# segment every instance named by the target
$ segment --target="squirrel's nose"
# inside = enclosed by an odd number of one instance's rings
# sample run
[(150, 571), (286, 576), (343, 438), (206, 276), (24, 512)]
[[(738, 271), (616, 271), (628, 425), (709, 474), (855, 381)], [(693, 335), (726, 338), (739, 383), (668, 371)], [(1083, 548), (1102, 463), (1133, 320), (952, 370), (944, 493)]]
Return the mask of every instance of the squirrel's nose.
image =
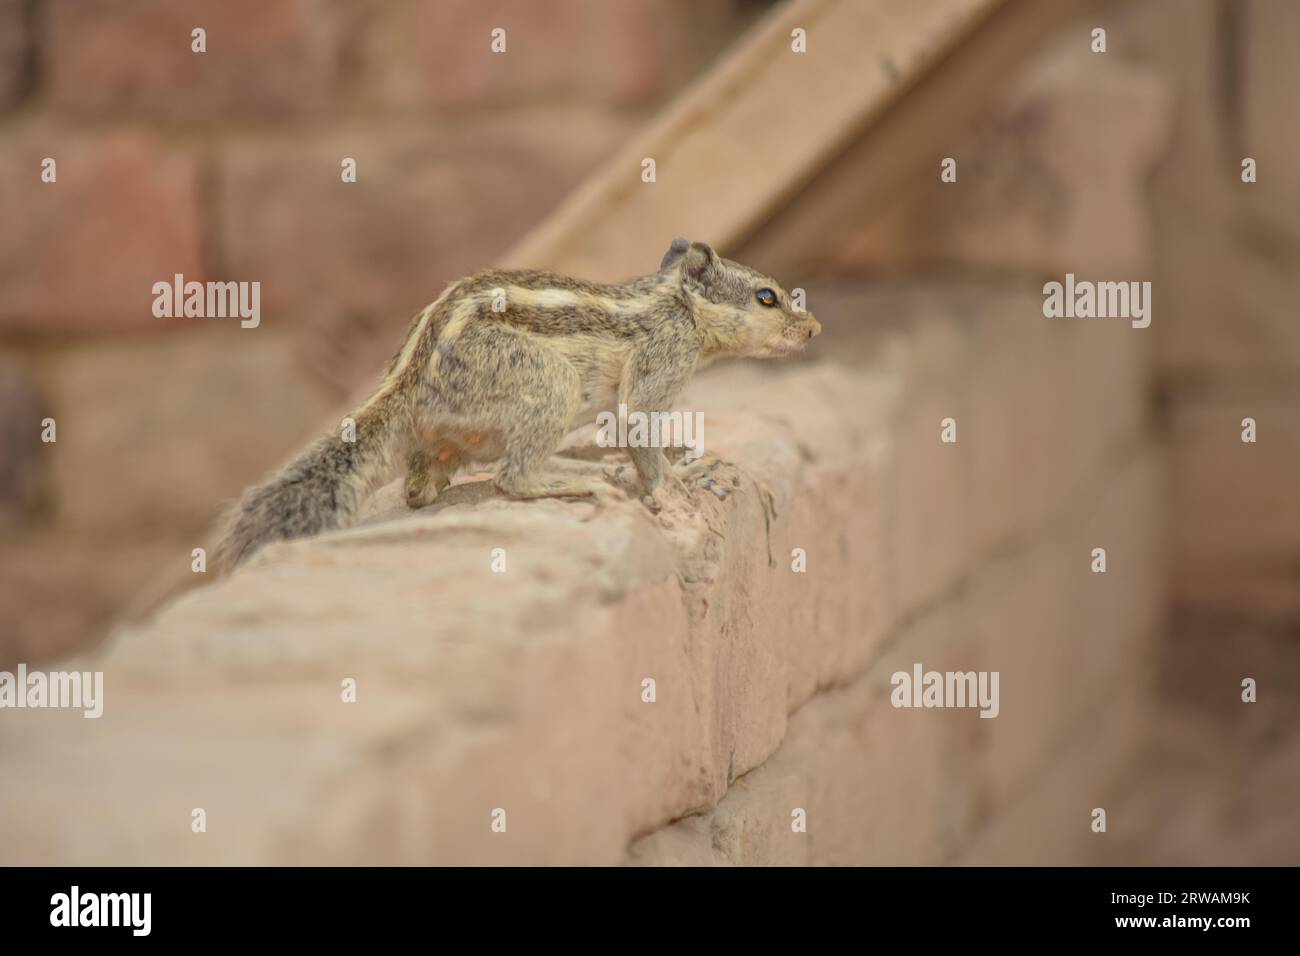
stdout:
[(810, 325), (808, 332), (807, 338), (810, 339), (820, 333), (822, 329), (821, 324), (813, 316), (809, 315)]

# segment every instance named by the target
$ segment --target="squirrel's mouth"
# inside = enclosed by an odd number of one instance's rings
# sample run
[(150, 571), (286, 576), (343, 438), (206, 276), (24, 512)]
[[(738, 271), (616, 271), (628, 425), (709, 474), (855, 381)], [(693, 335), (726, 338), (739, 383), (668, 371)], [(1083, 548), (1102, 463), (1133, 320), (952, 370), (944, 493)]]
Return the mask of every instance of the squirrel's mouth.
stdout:
[(821, 324), (809, 316), (810, 322), (795, 329), (787, 329), (784, 334), (768, 341), (760, 353), (760, 357), (777, 358), (792, 355), (803, 351), (811, 339), (821, 332)]
[(766, 344), (762, 353), (762, 357), (779, 358), (795, 354), (804, 350), (807, 340), (795, 341), (787, 339), (780, 339)]

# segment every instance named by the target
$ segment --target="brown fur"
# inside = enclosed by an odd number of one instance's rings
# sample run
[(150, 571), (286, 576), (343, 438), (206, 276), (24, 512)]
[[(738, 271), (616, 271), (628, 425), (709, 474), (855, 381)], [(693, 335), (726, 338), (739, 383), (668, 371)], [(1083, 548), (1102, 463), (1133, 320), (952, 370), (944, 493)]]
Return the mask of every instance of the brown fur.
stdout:
[[(418, 508), (435, 499), (463, 464), (499, 462), (495, 485), (512, 498), (595, 495), (597, 483), (545, 480), (542, 469), (567, 432), (622, 404), (635, 411), (667, 411), (696, 368), (723, 356), (775, 357), (798, 350), (821, 328), (812, 314), (794, 310), (789, 295), (771, 278), (720, 257), (707, 245), (676, 239), (656, 273), (620, 284), (593, 283), (543, 271), (486, 271), (454, 283), (413, 320), (376, 393), (355, 414), (356, 442), (332, 436), (318, 440), (280, 473), (246, 493), (229, 516), (217, 563), (233, 568), (269, 541), (302, 537), (348, 524), (369, 493), (405, 463), (407, 504)], [(663, 477), (665, 458), (661, 448), (628, 448), (647, 495), (654, 495)], [(774, 291), (776, 304), (764, 307), (755, 297), (760, 288)]]

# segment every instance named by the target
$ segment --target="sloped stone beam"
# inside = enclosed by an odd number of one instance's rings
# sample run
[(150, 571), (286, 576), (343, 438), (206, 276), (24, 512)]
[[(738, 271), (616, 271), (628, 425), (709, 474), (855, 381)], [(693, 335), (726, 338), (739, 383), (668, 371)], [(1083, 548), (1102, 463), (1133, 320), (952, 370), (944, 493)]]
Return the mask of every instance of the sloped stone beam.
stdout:
[[(594, 174), (558, 210), (505, 257), (507, 266), (553, 269), (611, 281), (654, 268), (667, 238), (678, 234), (709, 241), (726, 251), (752, 232), (853, 141), (1002, 5), (1003, 0), (797, 0), (774, 9), (715, 69), (690, 87), (652, 125)], [(794, 53), (792, 32), (805, 30), (807, 52)], [(655, 162), (655, 182), (642, 181), (643, 160)]]

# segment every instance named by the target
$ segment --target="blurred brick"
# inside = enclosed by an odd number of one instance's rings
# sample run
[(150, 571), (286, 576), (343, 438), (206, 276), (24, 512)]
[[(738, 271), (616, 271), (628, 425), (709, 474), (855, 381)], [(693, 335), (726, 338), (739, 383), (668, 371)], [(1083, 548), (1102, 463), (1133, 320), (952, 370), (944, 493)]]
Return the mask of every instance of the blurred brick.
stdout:
[[(1225, 6), (1238, 8), (1230, 13), (1252, 20), (1253, 16), (1247, 9), (1260, 1), (1225, 5), (1219, 0), (1148, 0), (1139, 4), (1111, 4), (1106, 13), (1108, 32), (1108, 55), (1128, 65), (1138, 62), (1155, 68), (1180, 91), (1169, 102), (1173, 115), (1170, 142), (1159, 161), (1163, 167), (1157, 178), (1175, 178), (1173, 167), (1180, 173), (1192, 171), (1198, 176), (1201, 200), (1222, 168), (1221, 160), (1226, 143), (1225, 122), (1230, 116), (1211, 106), (1228, 93), (1226, 85), (1235, 81), (1221, 68), (1209, 69), (1206, 64), (1225, 54), (1225, 45), (1233, 42), (1225, 27)], [(1293, 0), (1276, 0), (1289, 5)]]
[(42, 499), (42, 480), (46, 469), (42, 453), (48, 446), (40, 440), (41, 422), (50, 412), (45, 407), (34, 383), (15, 359), (0, 355), (0, 529), (9, 528), (22, 522), (38, 508)]
[[(961, 633), (949, 610), (941, 610), (906, 633), (906, 654), (892, 652), (880, 665), (842, 685), (825, 690), (791, 716), (782, 746), (761, 766), (738, 780), (715, 808), (651, 832), (629, 846), (627, 862), (637, 865), (937, 865), (952, 851), (954, 841), (969, 826), (966, 799), (971, 789), (961, 775), (967, 764), (951, 749), (952, 715), (891, 708), (889, 676), (892, 669), (909, 670), (922, 641), (928, 651)], [(806, 810), (807, 833), (791, 832), (792, 809)]]
[[(1075, 859), (1089, 849), (1088, 811), (1101, 801), (1101, 789), (1128, 763), (1142, 738), (1131, 729), (1141, 725), (1156, 630), (1154, 615), (1161, 601), (1152, 505), (1158, 492), (1158, 457), (1148, 453), (1115, 472), (1091, 500), (1076, 503), (1068, 518), (1037, 539), (966, 567), (970, 587), (941, 599), (899, 628), (880, 657), (849, 680), (824, 690), (791, 715), (781, 747), (763, 764), (736, 782), (715, 808), (652, 832), (629, 846), (628, 862), (640, 865), (918, 865), (994, 857), (1001, 863), (1022, 864), (1030, 860)], [(920, 662), (927, 671), (997, 670), (1000, 674), (1000, 714), (987, 721), (968, 711), (917, 711), (890, 707), (891, 674)], [(1099, 539), (1113, 546), (1114, 573), (1093, 575), (1081, 543)], [(793, 835), (788, 824), (794, 806), (807, 809), (808, 834)], [(1029, 834), (1015, 832), (1022, 819)]]
[(46, 385), (57, 411), (58, 440), (52, 463), (57, 521), (67, 530), (130, 535), (197, 530), (217, 515), (223, 504), (308, 438), (333, 409), (312, 375), (302, 368), (290, 343), (263, 328), (245, 329), (231, 323), (191, 335), (99, 343), (66, 349), (48, 362)]
[[(1174, 521), (1173, 536), (1176, 572), (1183, 588), (1193, 595), (1200, 591), (1199, 581), (1220, 579), (1236, 570), (1261, 579), (1269, 572), (1293, 574), (1300, 551), (1300, 498), (1296, 494), (1297, 477), (1300, 473), (1300, 395), (1293, 389), (1244, 384), (1203, 397), (1187, 397), (1172, 410), (1172, 444), (1171, 491), (1173, 512), (1183, 519)], [(1241, 420), (1252, 416), (1257, 422), (1257, 442), (1243, 444)]]
[[(1293, 382), (1295, 368), (1300, 365), (1300, 326), (1294, 320), (1294, 304), (1300, 297), (1300, 255), (1280, 231), (1268, 228), (1265, 221), (1236, 214), (1215, 214), (1197, 206), (1162, 206), (1157, 224), (1156, 312), (1150, 331), (1156, 360), (1163, 374), (1256, 381), (1272, 376)], [(1300, 214), (1294, 221), (1300, 229)]]
[[(989, 820), (952, 862), (964, 866), (1041, 866), (1119, 864), (1133, 865), (1132, 846), (1148, 843), (1128, 804), (1119, 800), (1119, 780), (1134, 767), (1143, 739), (1133, 728), (1149, 726), (1152, 712), (1148, 696), (1127, 684), (1101, 700), (1093, 700), (1093, 710), (1085, 720), (1075, 724), (1072, 736), (1057, 743), (1051, 759), (1040, 766), (1019, 791), (989, 806)], [(1100, 806), (1109, 809), (1108, 830), (1104, 837), (1090, 830), (1092, 808)], [(1195, 792), (1175, 794), (1160, 810), (1167, 815), (1172, 805), (1201, 796)], [(1168, 864), (1168, 860), (1140, 855), (1135, 862)], [(1149, 782), (1152, 778), (1149, 763), (1136, 765)]]
[[(953, 586), (971, 559), (970, 520), (972, 509), (970, 422), (972, 418), (967, 345), (962, 329), (952, 320), (922, 319), (916, 322), (914, 334), (908, 342), (906, 389), (894, 430), (896, 446), (894, 468), (887, 480), (886, 505), (891, 560), (887, 569), (886, 587), (897, 603), (889, 610), (900, 618), (932, 602)], [(956, 442), (942, 442), (943, 420), (951, 418), (956, 422)]]
[[(225, 114), (295, 115), (317, 111), (333, 99), (338, 67), (340, 42), (345, 30), (341, 4), (328, 0), (192, 0), (184, 4), (162, 0), (50, 0), (47, 19), (49, 95), (54, 105), (83, 113), (125, 112), (186, 118)], [(191, 51), (191, 31), (198, 26), (206, 29), (206, 53)]]
[[(1159, 501), (1164, 464), (1160, 452), (1149, 449), (1126, 461), (1114, 456), (1104, 471), (1091, 471), (1091, 485), (1074, 499), (1072, 509), (1031, 545), (1005, 560), (986, 562), (975, 575), (962, 625), (978, 638), (981, 656), (973, 666), (1001, 672), (1002, 713), (981, 734), (980, 775), (987, 805), (1006, 807), (1079, 727), (1087, 727), (1099, 704), (1117, 695), (1152, 686), (1159, 610), (1164, 605), (1163, 514)], [(1091, 569), (1093, 547), (1107, 549), (1107, 572), (1094, 574)]]
[(170, 565), (189, 573), (192, 539), (134, 535), (98, 538), (81, 534), (70, 534), (55, 529), (10, 536), (0, 542), (0, 619), (6, 623), (0, 631), (0, 669), (11, 669), (19, 660), (33, 666), (90, 648), (105, 636), (111, 623), (160, 569)]
[(1063, 320), (1056, 323), (1042, 316), (1042, 297), (1035, 288), (998, 293), (968, 305), (976, 317), (970, 336), (971, 413), (964, 438), (969, 439), (973, 506), (970, 512), (973, 550), (978, 554), (989, 553), (1006, 542), (1043, 525), (1062, 510), (1068, 499), (1070, 479), (1080, 480), (1083, 463), (1075, 452), (1075, 435), (1069, 419), (1074, 403), (1060, 384), (1069, 375), (1073, 329)]
[(0, 111), (16, 105), (26, 92), (27, 80), (29, 35), (24, 0), (0, 0)]
[[(114, 132), (100, 138), (41, 125), (0, 142), (0, 209), (4, 210), (5, 227), (0, 233), (0, 329), (59, 333), (72, 330), (111, 330), (161, 325), (172, 321), (152, 316), (152, 284), (182, 272), (188, 279), (202, 279), (198, 164), (192, 156), (163, 148), (157, 140), (137, 132)], [(47, 183), (41, 180), (42, 162), (47, 156), (57, 162), (57, 182)]]
[(985, 269), (1085, 274), (1145, 266), (1149, 254), (1150, 224), (1140, 196), (1150, 168), (1167, 134), (1172, 114), (1167, 83), (1155, 70), (1118, 61), (1097, 73), (1094, 57), (1068, 39), (1042, 53), (1026, 69), (1012, 91), (974, 118), (968, 129), (959, 130), (947, 154), (958, 160), (956, 183), (941, 182), (939, 160), (913, 171), (881, 213), (834, 237), (827, 252), (834, 267), (843, 271), (914, 268), (920, 264), (961, 265)]
[[(380, 135), (368, 130), (335, 133), (326, 141), (265, 140), (232, 147), (222, 160), (222, 250), (232, 278), (262, 281), (263, 312), (292, 312), (321, 319), (351, 313), (382, 317), (402, 329), (412, 313), (439, 294), (447, 282), (489, 265), (516, 238), (554, 206), (623, 129), (621, 123), (585, 113), (514, 120), (509, 126)], [(340, 163), (345, 156), (357, 160), (357, 183), (342, 183)], [(391, 355), (392, 340), (383, 347)]]
[[(678, 5), (654, 0), (551, 0), (545, 4), (526, 0), (445, 0), (436, 4), (397, 2), (384, 4), (361, 47), (361, 63), (370, 97), (390, 106), (454, 106), (555, 97), (591, 102), (625, 103), (645, 99), (659, 91), (667, 77), (674, 44), (674, 27), (678, 22)], [(506, 31), (506, 53), (491, 52), (491, 31), (499, 26)]]

